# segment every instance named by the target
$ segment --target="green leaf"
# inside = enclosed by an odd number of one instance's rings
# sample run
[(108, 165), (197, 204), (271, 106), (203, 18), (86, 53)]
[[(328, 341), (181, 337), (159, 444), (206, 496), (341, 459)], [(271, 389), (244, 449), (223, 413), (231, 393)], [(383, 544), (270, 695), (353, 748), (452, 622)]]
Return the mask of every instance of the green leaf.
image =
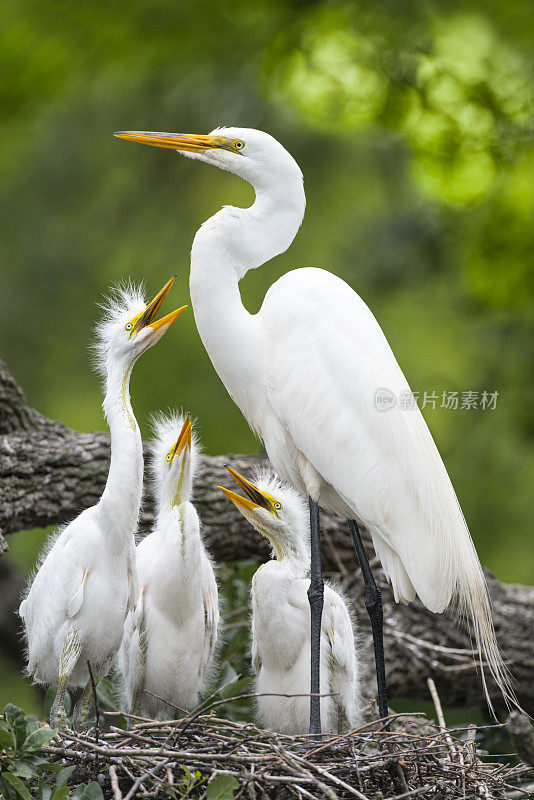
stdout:
[(126, 718), (122, 716), (117, 716), (113, 718), (114, 720), (113, 724), (114, 726), (126, 731), (128, 728), (128, 722)]
[(103, 706), (105, 710), (114, 711), (119, 710), (118, 702), (117, 701), (118, 693), (112, 682), (108, 679), (102, 679), (97, 686), (97, 697), (99, 702), (99, 706)]
[(47, 771), (45, 772), (59, 773), (63, 769), (62, 765), (56, 762), (47, 762), (43, 759), (39, 767), (40, 772)]
[[(223, 694), (224, 698), (230, 699), (236, 696), (242, 694), (246, 694), (249, 690), (253, 679), (249, 676), (245, 676), (240, 678), (227, 688)], [(237, 701), (237, 703), (242, 702), (249, 702), (247, 701)]]
[(36, 767), (40, 767), (41, 765), (48, 764), (48, 761), (44, 758), (40, 756), (35, 754), (25, 753), (24, 756), (24, 760), (32, 765)]
[(23, 800), (32, 800), (31, 795), (27, 787), (18, 777), (13, 774), (9, 772), (2, 772), (2, 778), (10, 784), (15, 790), (19, 796), (23, 798)]
[(28, 714), (25, 716), (26, 726), (26, 732), (27, 736), (32, 732), (39, 729), (41, 727), (41, 723), (37, 716), (33, 714)]
[(206, 795), (208, 800), (234, 800), (235, 792), (239, 787), (239, 783), (234, 776), (219, 775), (208, 785)]
[(62, 786), (61, 788), (55, 789), (51, 797), (51, 800), (68, 800), (70, 796), (70, 790), (68, 786)]
[(14, 734), (4, 728), (0, 728), (0, 748), (7, 751), (16, 749), (16, 742)]
[(230, 698), (236, 694), (240, 693), (239, 688), (243, 680), (248, 680), (248, 679), (240, 678), (238, 674), (231, 664), (224, 662), (221, 668), (220, 673), (219, 682), (222, 688), (219, 692), (221, 698), (225, 699)]
[(11, 703), (9, 703), (5, 706), (3, 714), (7, 722), (11, 725), (13, 721), (19, 719), (20, 717), (24, 717), (24, 712), (18, 707)]
[(12, 704), (7, 704), (4, 709), (4, 716), (15, 738), (16, 744), (16, 749), (20, 749), (26, 737), (26, 720), (24, 712), (19, 708)]
[(11, 797), (11, 793), (15, 791), (10, 787), (10, 785), (6, 783), (3, 779), (0, 773), (0, 796), (3, 800), (7, 800)]
[(98, 783), (93, 781), (88, 784), (81, 795), (81, 800), (104, 800), (102, 789)]
[(33, 767), (24, 760), (18, 759), (13, 761), (8, 770), (13, 774), (17, 775), (18, 777), (28, 779), (34, 777), (36, 773)]
[(74, 789), (71, 798), (71, 800), (80, 800), (85, 789), (85, 785), (83, 784), (78, 784)]
[(52, 788), (42, 779), (40, 779), (37, 793), (36, 800), (51, 800), (52, 792)]
[(59, 772), (57, 776), (55, 785), (56, 789), (66, 786), (67, 783), (70, 776), (74, 770), (76, 766), (70, 766), (64, 768)]
[(28, 735), (21, 749), (26, 752), (37, 752), (49, 741), (56, 735), (57, 731), (56, 729), (51, 729), (47, 727), (41, 727), (37, 730), (35, 730)]

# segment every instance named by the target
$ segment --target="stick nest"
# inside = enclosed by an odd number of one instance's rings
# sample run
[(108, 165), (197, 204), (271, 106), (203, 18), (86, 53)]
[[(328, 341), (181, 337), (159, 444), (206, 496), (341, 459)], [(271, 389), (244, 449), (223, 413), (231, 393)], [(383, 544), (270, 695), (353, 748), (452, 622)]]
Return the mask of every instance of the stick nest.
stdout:
[[(532, 770), (526, 765), (482, 761), (476, 749), (474, 726), (463, 732), (440, 729), (421, 715), (394, 715), (390, 716), (391, 731), (384, 730), (384, 721), (371, 722), (345, 735), (330, 736), (311, 741), (309, 737), (292, 737), (261, 730), (256, 726), (218, 718), (213, 709), (210, 714), (192, 714), (179, 720), (159, 721), (130, 717), (130, 729), (126, 731), (110, 724), (104, 732), (93, 728), (84, 735), (68, 731), (45, 748), (52, 758), (76, 765), (81, 779), (99, 779), (106, 799), (129, 800), (134, 797), (194, 797), (200, 800), (235, 797), (253, 800), (267, 798), (357, 798), (361, 800), (400, 800), (406, 798), (508, 798), (529, 796), (517, 786), (532, 779)], [(111, 723), (116, 714), (107, 712), (106, 716)]]

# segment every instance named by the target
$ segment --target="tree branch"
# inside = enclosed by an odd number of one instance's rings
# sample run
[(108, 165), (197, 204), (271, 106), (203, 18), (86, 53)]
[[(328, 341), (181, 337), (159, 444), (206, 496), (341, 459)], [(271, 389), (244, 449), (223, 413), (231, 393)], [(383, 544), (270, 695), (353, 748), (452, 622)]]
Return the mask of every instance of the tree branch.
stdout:
[[(104, 487), (109, 461), (109, 436), (102, 433), (78, 433), (44, 417), (26, 405), (23, 394), (0, 360), (0, 479), (3, 487), (0, 502), (0, 534), (8, 534), (23, 529), (65, 522), (98, 500)], [(433, 676), (445, 706), (485, 706), (480, 682), (470, 654), (470, 640), (465, 625), (454, 622), (446, 615), (433, 615), (418, 602), (406, 607), (395, 604), (385, 577), (375, 560), (375, 568), (384, 597), (385, 641), (390, 696), (428, 699), (427, 676)], [(202, 457), (195, 492), (195, 502), (202, 520), (208, 547), (218, 562), (249, 558), (258, 561), (268, 559), (268, 546), (215, 487), (229, 481), (223, 464), (229, 463), (245, 475), (266, 462), (259, 456)], [(534, 636), (534, 587), (503, 585), (489, 574), (488, 580), (494, 611), (494, 621), (501, 647), (510, 660), (512, 671), (518, 682), (518, 692), (525, 709), (534, 714)], [(325, 572), (341, 572), (344, 585), (353, 600), (358, 626), (361, 633), (360, 652), (367, 655), (364, 667), (370, 692), (374, 690), (371, 637), (363, 600), (365, 592), (345, 522), (322, 512), (323, 561)], [(141, 520), (141, 530), (148, 531), (152, 521), (152, 498), (147, 496)], [(370, 539), (365, 537), (365, 545), (372, 554)], [(494, 689), (492, 695), (499, 703), (499, 693)]]

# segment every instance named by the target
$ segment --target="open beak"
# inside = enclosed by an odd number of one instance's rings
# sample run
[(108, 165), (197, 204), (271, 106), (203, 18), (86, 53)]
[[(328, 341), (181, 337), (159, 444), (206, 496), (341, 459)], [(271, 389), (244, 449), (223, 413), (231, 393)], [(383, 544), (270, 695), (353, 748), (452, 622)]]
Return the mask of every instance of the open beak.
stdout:
[(261, 491), (250, 481), (242, 476), (237, 471), (226, 465), (226, 468), (248, 497), (243, 497), (232, 491), (220, 486), (217, 487), (236, 505), (246, 510), (251, 511), (259, 507), (269, 510), (271, 510), (271, 504)]
[(185, 419), (178, 438), (171, 452), (171, 456), (169, 464), (170, 467), (176, 454), (180, 455), (182, 451), (186, 448), (190, 451), (192, 442), (191, 437), (191, 431), (192, 427), (190, 414), (188, 413)]
[(220, 148), (225, 149), (232, 149), (231, 140), (223, 136), (201, 135), (174, 133), (136, 131), (123, 131), (114, 133), (114, 137), (125, 139), (125, 140), (158, 147), (182, 151), (204, 153), (206, 150)]
[(154, 332), (164, 327), (163, 334), (177, 318), (187, 307), (187, 305), (182, 306), (164, 317), (156, 321), (153, 320), (174, 282), (176, 275), (173, 275), (161, 290), (157, 294), (140, 315), (131, 331), (130, 338), (144, 328), (150, 326)]
[(221, 492), (225, 494), (228, 499), (236, 506), (250, 512), (258, 508), (258, 504), (257, 504), (226, 488), (219, 485), (217, 487)]

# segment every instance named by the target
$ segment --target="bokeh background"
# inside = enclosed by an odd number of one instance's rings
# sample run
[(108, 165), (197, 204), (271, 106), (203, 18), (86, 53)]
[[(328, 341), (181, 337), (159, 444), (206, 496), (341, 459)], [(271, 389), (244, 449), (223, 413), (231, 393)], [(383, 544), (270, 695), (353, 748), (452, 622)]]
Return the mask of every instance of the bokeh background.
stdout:
[[(164, 151), (114, 140), (113, 130), (134, 129), (205, 132), (224, 124), (263, 128), (285, 143), (303, 169), (309, 206), (303, 226), (290, 250), (242, 281), (243, 299), (251, 311), (258, 309), (268, 285), (291, 267), (321, 265), (344, 277), (366, 299), (382, 326), (414, 391), (499, 392), (496, 409), (423, 410), (450, 472), (482, 560), (503, 581), (529, 583), (534, 577), (532, 540), (534, 276), (534, 22), (531, 2), (444, 0), (293, 2), (289, 0), (97, 0), (73, 2), (3, 0), (0, 10), (1, 116), (0, 185), (0, 354), (24, 389), (30, 405), (78, 430), (104, 429), (99, 382), (91, 369), (88, 345), (99, 302), (110, 284), (127, 276), (144, 280), (152, 293), (176, 270), (172, 307), (188, 301), (189, 246), (200, 223), (224, 204), (250, 204), (253, 191), (237, 178)], [(207, 453), (257, 452), (260, 448), (211, 367), (189, 311), (166, 339), (137, 365), (132, 383), (133, 404), (144, 435), (149, 412), (177, 404), (198, 416)], [(8, 699), (34, 711), (41, 702), (6, 654), (0, 654), (0, 708)], [(35, 531), (10, 536), (12, 570), (28, 572), (47, 532)], [(243, 571), (226, 576), (239, 603), (247, 593)]]

